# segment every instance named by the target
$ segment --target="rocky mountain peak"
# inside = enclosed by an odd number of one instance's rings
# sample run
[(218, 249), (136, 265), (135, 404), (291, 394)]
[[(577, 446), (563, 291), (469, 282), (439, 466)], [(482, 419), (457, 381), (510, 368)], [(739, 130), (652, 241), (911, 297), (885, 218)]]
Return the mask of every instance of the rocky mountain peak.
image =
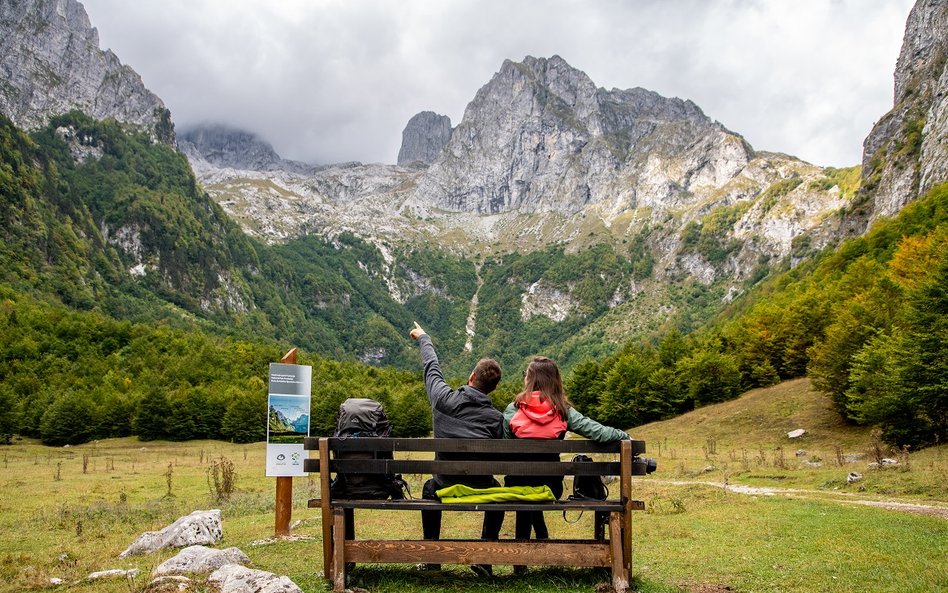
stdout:
[(402, 143), (398, 155), (397, 164), (401, 166), (407, 166), (418, 162), (426, 164), (433, 162), (450, 139), (452, 132), (451, 122), (449, 117), (437, 114), (431, 111), (422, 111), (411, 118), (402, 133)]
[(208, 124), (187, 129), (178, 135), (178, 147), (186, 154), (196, 154), (211, 164), (220, 167), (249, 170), (266, 170), (282, 160), (269, 143), (251, 132), (219, 124)]
[[(529, 56), (522, 62), (505, 61), (491, 80), (478, 91), (448, 143), (420, 181), (415, 203), (418, 209), (432, 208), (481, 214), (494, 214), (512, 211), (574, 213), (594, 203), (619, 213), (645, 203), (668, 203), (685, 198), (695, 184), (722, 184), (733, 176), (752, 158), (752, 150), (744, 141), (704, 115), (695, 104), (641, 89), (609, 90), (597, 88), (589, 77), (559, 57), (538, 58)], [(660, 180), (647, 168), (656, 159), (680, 160), (685, 155), (688, 161), (661, 169)], [(637, 178), (649, 186), (636, 185)]]
[(111, 118), (147, 128), (156, 140), (170, 144), (174, 142), (174, 131), (169, 112), (159, 98), (145, 87), (139, 75), (119, 60), (110, 50), (100, 50), (98, 32), (92, 27), (85, 9), (77, 0), (4, 0), (0, 5), (0, 110), (19, 127), (28, 129), (44, 125), (51, 116), (78, 109), (97, 119)]

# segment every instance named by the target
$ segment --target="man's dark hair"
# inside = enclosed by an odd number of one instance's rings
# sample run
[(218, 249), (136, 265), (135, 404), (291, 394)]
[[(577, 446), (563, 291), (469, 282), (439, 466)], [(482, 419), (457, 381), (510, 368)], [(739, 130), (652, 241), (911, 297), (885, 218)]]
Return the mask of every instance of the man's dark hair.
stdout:
[(483, 393), (488, 394), (494, 390), (500, 381), (502, 372), (498, 362), (489, 358), (484, 358), (479, 361), (475, 367), (473, 373), (474, 376), (471, 385)]

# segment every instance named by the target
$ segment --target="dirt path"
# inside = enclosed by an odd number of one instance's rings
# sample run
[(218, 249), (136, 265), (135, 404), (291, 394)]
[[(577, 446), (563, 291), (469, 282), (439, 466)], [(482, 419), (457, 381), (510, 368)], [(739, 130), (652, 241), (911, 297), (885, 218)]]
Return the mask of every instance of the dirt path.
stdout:
[(748, 495), (767, 496), (774, 496), (778, 495), (797, 498), (835, 502), (847, 504), (855, 504), (942, 518), (948, 520), (948, 507), (937, 506), (891, 500), (871, 500), (859, 499), (854, 493), (816, 490), (770, 487), (759, 487), (708, 481), (688, 481), (653, 479), (648, 481), (673, 485), (703, 485), (721, 488), (729, 492)]

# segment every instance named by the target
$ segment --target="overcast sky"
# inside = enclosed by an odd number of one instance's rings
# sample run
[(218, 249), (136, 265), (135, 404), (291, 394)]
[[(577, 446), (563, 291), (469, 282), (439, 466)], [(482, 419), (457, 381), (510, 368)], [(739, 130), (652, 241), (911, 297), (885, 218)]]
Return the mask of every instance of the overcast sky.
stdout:
[(642, 88), (694, 101), (705, 113), (746, 138), (756, 149), (784, 152), (821, 165), (846, 166), (860, 163), (862, 142), (876, 120), (892, 107), (894, 69), (913, 0), (102, 0), (81, 0), (99, 33), (102, 49), (111, 48), (169, 106), (179, 131), (200, 122), (221, 122), (254, 132), (271, 143), (282, 157), (323, 164), (353, 160), (394, 163), (407, 119), (425, 109), (449, 116), (457, 126), (468, 103), (506, 60), (559, 55), (604, 88)]

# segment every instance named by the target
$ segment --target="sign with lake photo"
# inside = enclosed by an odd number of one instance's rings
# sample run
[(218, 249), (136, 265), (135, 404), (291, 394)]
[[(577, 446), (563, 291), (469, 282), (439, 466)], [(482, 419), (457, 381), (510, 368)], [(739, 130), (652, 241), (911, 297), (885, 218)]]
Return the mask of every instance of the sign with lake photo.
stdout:
[(304, 476), (303, 461), (305, 457), (302, 440), (309, 435), (312, 366), (272, 363), (270, 367), (269, 380), (266, 469), (267, 477), (292, 476)]

